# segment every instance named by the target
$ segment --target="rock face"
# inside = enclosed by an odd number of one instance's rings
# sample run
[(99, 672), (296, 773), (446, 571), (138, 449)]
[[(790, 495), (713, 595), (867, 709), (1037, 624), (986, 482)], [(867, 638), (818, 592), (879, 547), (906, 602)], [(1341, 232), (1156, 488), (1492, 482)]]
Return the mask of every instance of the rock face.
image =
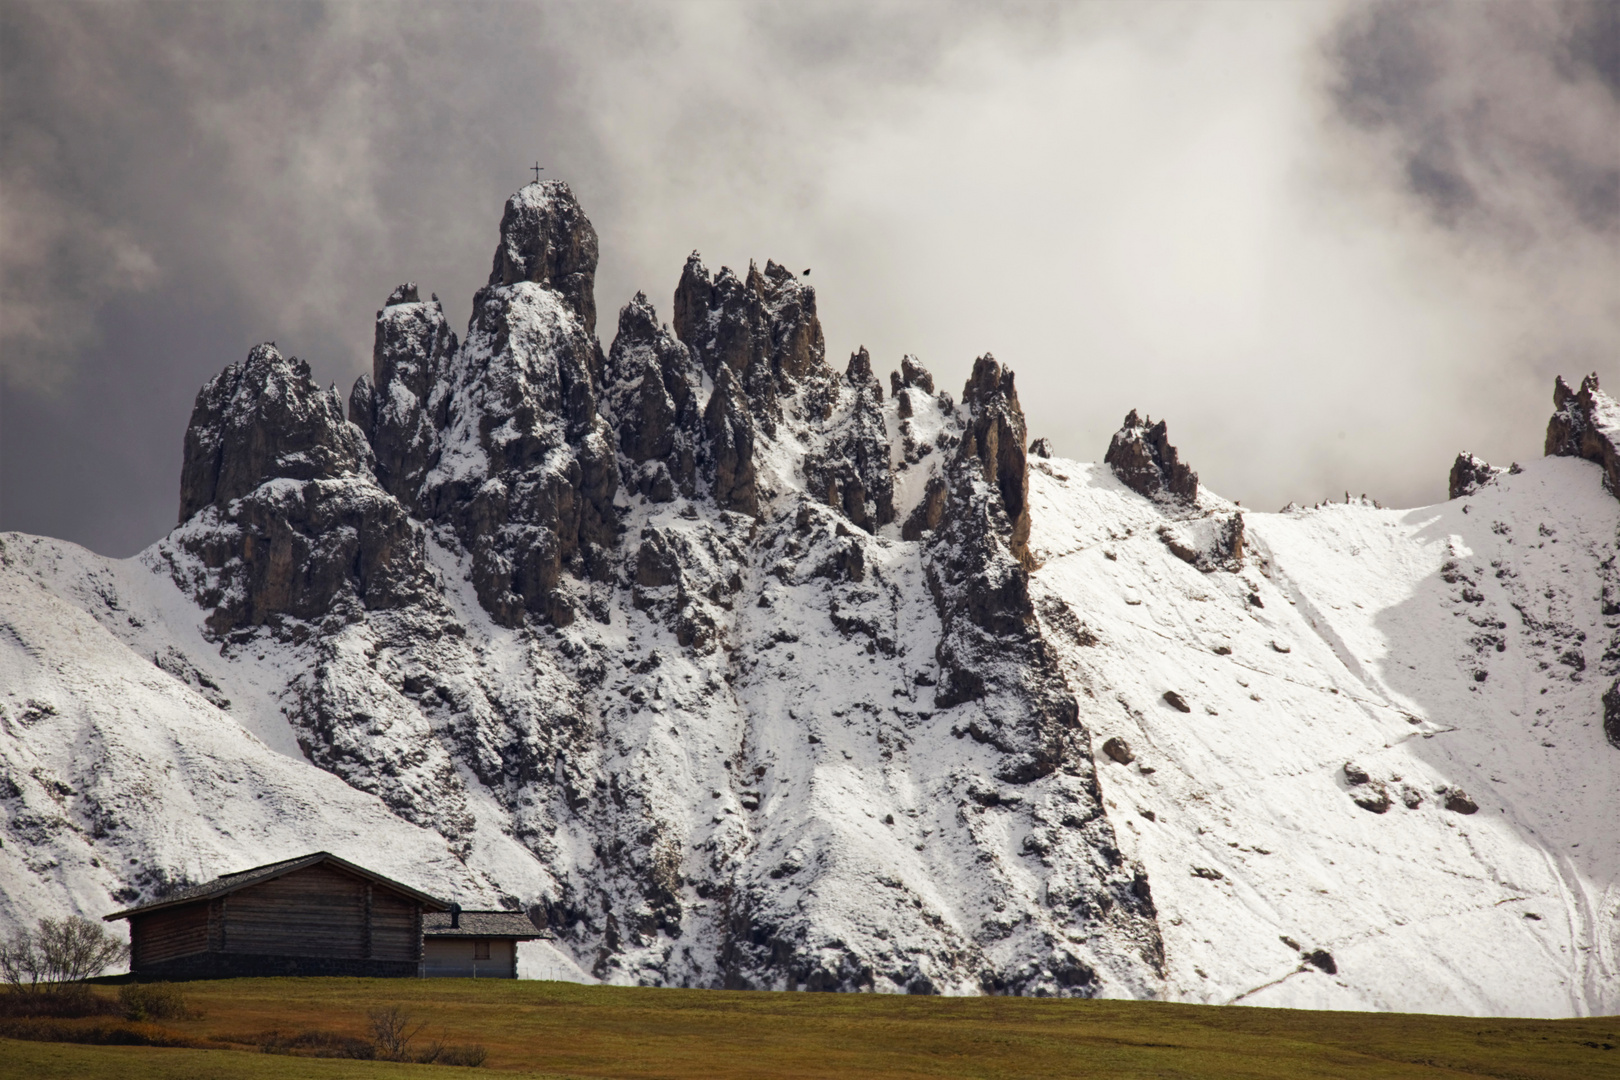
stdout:
[(362, 434), (345, 424), (341, 401), (334, 392), (322, 391), (312, 383), (308, 365), (300, 360), (283, 358), (272, 343), (254, 347), (244, 363), (229, 367), (199, 392), (184, 441), (179, 522), (184, 523), (207, 506), (225, 506), (272, 479), (315, 480), (356, 476), (369, 472), (370, 451)]
[(598, 259), (598, 240), (594, 229), (566, 184), (558, 180), (527, 185), (507, 201), (500, 226), (501, 241), (496, 250), (488, 288), (506, 288), (526, 281), (555, 293), (576, 316), (586, 334), (595, 334), (594, 274)]
[(1545, 444), (1545, 455), (1580, 457), (1597, 463), (1604, 471), (1604, 485), (1609, 492), (1620, 499), (1620, 405), (1600, 389), (1597, 375), (1593, 373), (1583, 378), (1579, 392), (1572, 390), (1560, 375), (1555, 382), (1554, 399), (1555, 412), (1549, 422)]
[(209, 627), (220, 636), (287, 617), (300, 620), (355, 619), (363, 609), (395, 607), (423, 595), (426, 589), (421, 530), (374, 481), (371, 452), (360, 429), (344, 421), (337, 392), (314, 385), (307, 364), (268, 345), (255, 346), (244, 363), (229, 367), (200, 390), (184, 442), (180, 527), (172, 537), (176, 547), (194, 558), (187, 582), (201, 604), (211, 609)]
[(1143, 421), (1133, 409), (1126, 417), (1122, 427), (1113, 437), (1104, 460), (1128, 487), (1147, 498), (1195, 503), (1198, 493), (1198, 476), (1191, 468), (1180, 461), (1176, 448), (1168, 442), (1166, 423), (1162, 420), (1155, 424), (1149, 418)]
[[(1602, 467), (1604, 488), (1620, 500), (1620, 405), (1600, 389), (1596, 373), (1585, 376), (1577, 393), (1560, 376), (1555, 380), (1554, 401), (1555, 411), (1549, 422), (1545, 444), (1545, 455), (1584, 458)], [(1602, 697), (1605, 737), (1620, 750), (1620, 677), (1616, 677)], [(1620, 577), (1617, 573), (1613, 554), (1604, 565), (1610, 580), (1604, 585), (1603, 608), (1605, 616), (1620, 616)], [(1620, 676), (1620, 620), (1611, 620), (1607, 625), (1613, 630), (1603, 658), (1602, 675)], [(1620, 548), (1620, 536), (1616, 536), (1616, 546)]]
[(1450, 471), (1448, 486), (1448, 498), (1454, 499), (1474, 494), (1484, 485), (1489, 483), (1506, 470), (1495, 467), (1470, 453), (1459, 453)]
[[(402, 284), (377, 314), (372, 371), (355, 382), (345, 422), (336, 393), (313, 386), (306, 367), (263, 347), (204, 387), (187, 439), (181, 527), (158, 546), (164, 569), (209, 614), (207, 626), (229, 655), (277, 656), (280, 706), (308, 760), (440, 836), (465, 860), (501, 835), (533, 859), (524, 893), (504, 897), (552, 927), (563, 947), (600, 978), (650, 984), (1066, 994), (1145, 993), (1162, 974), (1163, 952), (1146, 874), (1119, 853), (1072, 691), (1049, 650), (1030, 600), (1028, 437), (1011, 374), (987, 355), (976, 362), (959, 408), (915, 357), (904, 357), (886, 392), (864, 348), (838, 373), (827, 364), (814, 290), (776, 263), (712, 275), (694, 253), (680, 275), (669, 328), (643, 293), (623, 306), (608, 350), (594, 338), (596, 234), (564, 183), (528, 185), (506, 202), (491, 276), (459, 341), (437, 302)], [(920, 869), (892, 874), (929, 836), (953, 849), (947, 887)], [(858, 798), (830, 795), (831, 768), (852, 761), (886, 778)], [(890, 834), (874, 848), (867, 817)]]
[[(430, 411), (429, 400), (447, 372), (459, 345), (436, 297), (429, 303), (419, 302), (414, 282), (396, 288), (376, 318), (372, 374), (358, 379), (350, 395), (349, 419), (363, 430), (374, 451), (376, 476), (383, 488), (407, 506), (414, 506), (428, 469), (436, 463), (444, 418)], [(442, 394), (435, 403), (442, 408), (449, 400)]]

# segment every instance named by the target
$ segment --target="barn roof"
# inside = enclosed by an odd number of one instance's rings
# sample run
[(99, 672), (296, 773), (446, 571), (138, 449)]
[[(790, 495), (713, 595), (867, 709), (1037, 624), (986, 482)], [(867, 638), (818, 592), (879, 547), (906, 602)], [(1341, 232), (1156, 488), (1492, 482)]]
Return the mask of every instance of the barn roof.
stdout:
[(448, 903), (328, 853), (322, 851), (221, 876), (210, 882), (179, 888), (152, 902), (104, 916), (104, 920), (113, 921), (152, 911), (229, 894), (303, 869), (323, 864), (330, 864), (341, 870), (419, 901), (430, 911), (447, 911)]
[(477, 911), (461, 910), (459, 918), (459, 927), (451, 928), (451, 915), (447, 912), (437, 912), (423, 915), (423, 934), (425, 938), (450, 938), (461, 937), (484, 938), (503, 938), (527, 940), (551, 937), (544, 932), (536, 928), (527, 916), (519, 912), (501, 911)]

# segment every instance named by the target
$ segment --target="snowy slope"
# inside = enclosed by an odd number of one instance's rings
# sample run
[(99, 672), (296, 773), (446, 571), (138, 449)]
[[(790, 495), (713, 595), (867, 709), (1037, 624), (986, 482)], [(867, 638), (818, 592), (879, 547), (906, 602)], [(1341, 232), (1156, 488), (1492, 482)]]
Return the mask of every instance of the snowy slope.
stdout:
[[(1620, 1010), (1620, 845), (1613, 800), (1620, 787), (1620, 754), (1606, 744), (1597, 718), (1602, 685), (1581, 670), (1609, 636), (1600, 608), (1604, 559), (1612, 583), (1620, 510), (1589, 462), (1548, 457), (1461, 500), (1405, 512), (1356, 503), (1245, 517), (1254, 554), (1241, 574), (1203, 574), (1176, 558), (1155, 535), (1163, 514), (1101, 467), (1054, 460), (1032, 473), (1038, 589), (1083, 617), (1097, 644), (1062, 646), (1097, 749), (1104, 792), (1120, 824), (1122, 847), (1148, 867), (1165, 939), (1168, 994), (1186, 1000), (1292, 1006), (1564, 1015)], [(1136, 755), (1127, 766), (1099, 752), (1108, 737), (1124, 738)], [(1477, 814), (1447, 811), (1445, 794), (1459, 788), (1478, 804)], [(1352, 800), (1370, 793), (1388, 792), (1388, 809), (1375, 814)], [(1301, 960), (1318, 948), (1332, 954), (1336, 975)], [(1184, 714), (1162, 698), (1175, 690), (1192, 709)], [(1346, 763), (1367, 773), (1368, 783), (1350, 785)]]
[(1012, 373), (982, 356), (957, 401), (911, 356), (883, 384), (863, 349), (840, 371), (827, 364), (813, 290), (779, 265), (710, 274), (695, 253), (683, 269), (668, 327), (641, 294), (623, 308), (609, 349), (595, 338), (595, 233), (565, 184), (532, 184), (508, 201), (492, 273), (463, 338), (407, 283), (378, 311), (375, 363), (344, 405), (303, 363), (262, 344), (203, 387), (185, 439), (180, 525), (133, 560), (109, 561), (57, 540), (0, 535), (0, 930), (65, 910), (95, 916), (188, 882), (321, 848), (464, 903), (524, 910), (557, 939), (525, 951), (524, 973), (645, 985), (1140, 997), (1272, 1005), (1565, 1015), (1619, 1010), (1620, 842), (1611, 796), (1620, 786), (1620, 501), (1613, 496), (1615, 406), (1592, 379), (1556, 389), (1549, 455), (1513, 472), (1459, 458), (1460, 499), (1408, 512), (1357, 502), (1254, 515), (1203, 490), (1159, 424), (1130, 415), (1099, 466), (1052, 459), (1028, 439)]

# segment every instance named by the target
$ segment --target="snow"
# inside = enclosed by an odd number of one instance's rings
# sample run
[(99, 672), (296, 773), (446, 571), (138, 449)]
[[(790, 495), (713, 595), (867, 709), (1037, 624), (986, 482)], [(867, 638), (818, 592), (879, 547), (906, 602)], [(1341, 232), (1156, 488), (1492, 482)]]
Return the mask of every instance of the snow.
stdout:
[[(1166, 942), (1169, 996), (1185, 1000), (1281, 1006), (1563, 1016), (1620, 1010), (1620, 852), (1611, 794), (1620, 788), (1620, 759), (1595, 722), (1602, 685), (1558, 660), (1572, 642), (1605, 640), (1599, 562), (1614, 555), (1620, 510), (1586, 461), (1542, 459), (1463, 500), (1407, 512), (1356, 503), (1277, 515), (1245, 515), (1256, 558), (1242, 574), (1202, 574), (1171, 555), (1154, 535), (1160, 513), (1101, 467), (1055, 460), (1030, 475), (1038, 588), (1081, 615), (1100, 643), (1063, 645), (1125, 851), (1147, 864)], [(1389, 789), (1393, 806), (1379, 815), (1356, 806), (1343, 766), (1351, 761)], [(1337, 975), (1306, 964), (1284, 938), (1333, 954)], [(1479, 803), (1471, 816), (1444, 810), (1441, 788), (1462, 788)], [(1124, 737), (1138, 756), (1128, 767), (1101, 756), (1103, 740)], [(1166, 689), (1181, 693), (1193, 710), (1182, 714), (1161, 698)], [(1423, 798), (1415, 810), (1401, 800), (1407, 788)]]
[[(1612, 805), (1620, 764), (1595, 721), (1600, 679), (1568, 659), (1572, 649), (1594, 665), (1608, 633), (1598, 603), (1620, 516), (1589, 462), (1542, 459), (1460, 501), (1404, 512), (1355, 503), (1245, 517), (1250, 554), (1240, 573), (1203, 572), (1175, 557), (1158, 535), (1166, 511), (1124, 488), (1106, 467), (1052, 459), (1031, 469), (1036, 610), (1066, 605), (1096, 643), (1048, 626), (1090, 731), (1106, 806), (1123, 854), (1147, 868), (1166, 950), (1163, 984), (1143, 984), (1092, 951), (1107, 994), (1277, 1006), (1578, 1016), (1620, 1010), (1620, 861)], [(756, 904), (830, 942), (863, 943), (892, 957), (891, 991), (922, 975), (940, 992), (978, 993), (973, 979), (928, 965), (943, 944), (1002, 963), (1054, 926), (1040, 897), (1061, 881), (1020, 858), (1027, 836), (1073, 792), (994, 781), (995, 754), (951, 733), (966, 705), (936, 720), (926, 686), (939, 629), (915, 544), (871, 538), (866, 592), (829, 594), (803, 557), (793, 573), (768, 575), (789, 534), (748, 543), (746, 518), (634, 502), (628, 537), (654, 527), (679, 545), (693, 595), (741, 565), (762, 602), (731, 614), (714, 653), (683, 650), (656, 614), (624, 603), (609, 624), (575, 629), (626, 666), (602, 702), (602, 766), (638, 795), (688, 877), (729, 865)], [(119, 906), (132, 877), (141, 891), (323, 848), (424, 888), (485, 905), (546, 891), (555, 874), (602, 874), (589, 817), (562, 822), (545, 861), (512, 838), (512, 807), (460, 768), (473, 830), (465, 852), (305, 759), (278, 703), (306, 659), (268, 640), (234, 652), (205, 640), (200, 613), (170, 579), (171, 544), (119, 563), (56, 541), (7, 534), (0, 543), (0, 761), (8, 786), (0, 848), (0, 918), (9, 923), (64, 909), (95, 916)], [(467, 582), (465, 559), (448, 537), (430, 540), (428, 553), (486, 679), (517, 684), (537, 677), (535, 642), (489, 622)], [(724, 940), (724, 905), (689, 896), (683, 939), (656, 934), (601, 973), (611, 981), (712, 981), (702, 957)], [(524, 977), (593, 979), (566, 940), (525, 947)], [(868, 653), (866, 631), (834, 632), (829, 609), (893, 643)], [(1127, 767), (1101, 754), (1101, 742), (1119, 736), (1137, 755)], [(963, 815), (957, 807), (970, 789), (1003, 808)], [(1391, 803), (1380, 815), (1353, 802), (1382, 785)], [(1443, 807), (1453, 789), (1479, 804), (1470, 816)], [(1318, 948), (1333, 955), (1334, 975), (1301, 960)], [(710, 692), (739, 658), (734, 694)], [(984, 936), (1003, 905), (1004, 939)], [(1193, 711), (1171, 708), (1164, 691), (1177, 691)], [(1371, 778), (1352, 786), (1347, 762)]]

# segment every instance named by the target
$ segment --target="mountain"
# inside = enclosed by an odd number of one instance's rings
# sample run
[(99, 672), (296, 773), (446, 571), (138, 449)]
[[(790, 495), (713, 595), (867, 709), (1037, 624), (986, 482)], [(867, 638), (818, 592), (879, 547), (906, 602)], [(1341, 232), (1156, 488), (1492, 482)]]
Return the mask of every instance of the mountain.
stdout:
[(606, 352), (596, 336), (594, 229), (564, 183), (531, 183), (507, 201), (491, 273), (463, 337), (408, 283), (377, 314), (373, 370), (344, 398), (267, 344), (202, 387), (185, 438), (178, 526), (129, 561), (18, 533), (0, 538), (0, 924), (73, 911), (93, 916), (220, 873), (320, 848), (467, 903), (523, 910), (557, 936), (525, 958), (531, 972), (645, 985), (1140, 997), (1276, 1005), (1561, 1015), (1620, 1011), (1620, 514), (1620, 411), (1595, 380), (1557, 387), (1545, 458), (1506, 470), (1460, 455), (1446, 504), (1392, 511), (1364, 499), (1256, 514), (1207, 492), (1158, 424), (1131, 413), (1099, 465), (1060, 460), (1027, 433), (1012, 372), (981, 356), (957, 401), (911, 356), (883, 381), (863, 349), (840, 371), (827, 363), (814, 290), (774, 262), (743, 275), (687, 260), (665, 322), (643, 294), (624, 306)]

